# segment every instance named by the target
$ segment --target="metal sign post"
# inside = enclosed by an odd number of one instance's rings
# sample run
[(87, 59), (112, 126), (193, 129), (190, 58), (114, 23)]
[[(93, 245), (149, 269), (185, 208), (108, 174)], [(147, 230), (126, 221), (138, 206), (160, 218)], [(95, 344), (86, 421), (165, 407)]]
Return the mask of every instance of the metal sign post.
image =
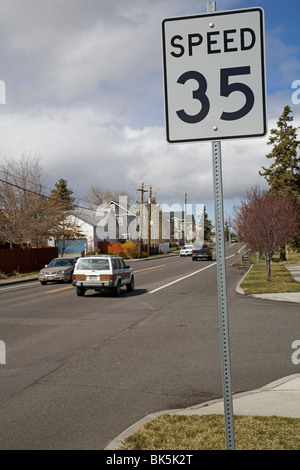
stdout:
[(259, 7), (240, 10), (216, 12), (216, 1), (208, 1), (206, 14), (164, 19), (162, 26), (165, 104), (166, 136), (169, 143), (208, 141), (212, 142), (215, 205), (218, 292), (224, 405), (226, 440), (227, 449), (234, 449), (234, 434), (229, 337), (229, 329), (227, 305), (226, 270), (221, 153), (221, 140), (250, 137), (262, 137), (267, 133), (265, 73), (263, 10)]
[(212, 143), (213, 168), (214, 180), (215, 202), (216, 243), (217, 259), (217, 271), (218, 293), (219, 310), (220, 332), (221, 353), (222, 367), (222, 377), (226, 439), (227, 449), (234, 449), (234, 427), (232, 398), (231, 381), (230, 349), (229, 332), (229, 327), (227, 305), (226, 268), (224, 233), (223, 187), (222, 180), (221, 144), (218, 140)]
[[(215, 205), (216, 240), (217, 262), (218, 301), (219, 301), (220, 336), (222, 369), (222, 382), (223, 390), (226, 448), (233, 451), (235, 447), (234, 424), (231, 381), (231, 367), (230, 352), (229, 327), (227, 305), (226, 267), (224, 232), (223, 186), (222, 179), (221, 141), (212, 141), (212, 148), (213, 167), (214, 183)], [(207, 13), (216, 11), (216, 1), (209, 1), (207, 4)]]

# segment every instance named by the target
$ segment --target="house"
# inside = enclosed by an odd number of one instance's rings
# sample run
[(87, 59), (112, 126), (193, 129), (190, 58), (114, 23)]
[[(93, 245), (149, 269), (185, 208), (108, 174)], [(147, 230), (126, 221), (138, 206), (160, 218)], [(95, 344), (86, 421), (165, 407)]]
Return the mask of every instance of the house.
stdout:
[(79, 231), (84, 234), (82, 238), (75, 240), (68, 244), (65, 253), (94, 252), (100, 250), (105, 253), (105, 245), (102, 243), (118, 243), (118, 251), (122, 250), (121, 242), (130, 241), (137, 244), (140, 251), (160, 252), (162, 246), (170, 245), (177, 246), (195, 238), (196, 225), (193, 214), (186, 214), (181, 210), (173, 210), (181, 207), (172, 207), (162, 204), (143, 204), (135, 203), (131, 205), (127, 205), (127, 198), (120, 196), (119, 202), (111, 201), (108, 203), (99, 205), (96, 209), (87, 209), (83, 208), (75, 210), (72, 214), (68, 216), (68, 220), (76, 225)]
[(113, 201), (100, 205), (95, 209), (91, 209), (81, 208), (76, 210), (66, 218), (76, 225), (78, 230), (84, 234), (83, 238), (77, 239), (68, 244), (65, 253), (96, 252), (99, 248), (99, 243), (104, 241), (115, 242), (125, 241), (128, 239), (127, 226), (135, 221), (136, 217), (133, 213), (120, 204)]

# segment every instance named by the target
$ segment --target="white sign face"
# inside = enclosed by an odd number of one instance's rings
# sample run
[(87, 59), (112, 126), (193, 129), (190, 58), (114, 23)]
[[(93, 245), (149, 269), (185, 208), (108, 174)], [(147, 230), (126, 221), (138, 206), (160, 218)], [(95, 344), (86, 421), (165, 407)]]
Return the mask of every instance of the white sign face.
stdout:
[(167, 139), (170, 143), (178, 142), (227, 139), (264, 136), (267, 132), (266, 117), (265, 67), (264, 46), (264, 17), (262, 8), (249, 9), (219, 12), (193, 16), (165, 19), (162, 24), (166, 125)]

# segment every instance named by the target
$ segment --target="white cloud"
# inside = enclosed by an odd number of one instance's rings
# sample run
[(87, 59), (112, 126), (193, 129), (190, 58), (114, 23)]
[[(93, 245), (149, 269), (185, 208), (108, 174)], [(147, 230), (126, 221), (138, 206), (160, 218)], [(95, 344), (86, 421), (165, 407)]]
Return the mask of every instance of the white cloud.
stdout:
[[(161, 21), (167, 17), (206, 12), (206, 0), (191, 0), (184, 2), (177, 0), (50, 0), (0, 0), (1, 13), (0, 22), (0, 78), (7, 83), (7, 104), (0, 107), (1, 144), (0, 158), (19, 158), (23, 152), (39, 154), (51, 186), (61, 177), (66, 179), (76, 195), (82, 199), (90, 186), (95, 185), (131, 192), (143, 181), (157, 189), (157, 199), (163, 202), (174, 198), (181, 200), (186, 191), (191, 201), (210, 204), (213, 200), (213, 187), (211, 143), (171, 144), (166, 143), (164, 123), (161, 43)], [(291, 105), (291, 83), (300, 77), (298, 47), (283, 40), (274, 30), (267, 32), (267, 53), (269, 92), (268, 104), (269, 128), (276, 126), (276, 122), (286, 104), (290, 104), (296, 117), (295, 124), (299, 121), (299, 107)], [(265, 156), (269, 149), (265, 138), (225, 141), (222, 146), (224, 198), (230, 203), (243, 197), (246, 188), (263, 180), (257, 173), (267, 163)], [(247, 2), (240, 0), (217, 1), (218, 10), (245, 7)]]

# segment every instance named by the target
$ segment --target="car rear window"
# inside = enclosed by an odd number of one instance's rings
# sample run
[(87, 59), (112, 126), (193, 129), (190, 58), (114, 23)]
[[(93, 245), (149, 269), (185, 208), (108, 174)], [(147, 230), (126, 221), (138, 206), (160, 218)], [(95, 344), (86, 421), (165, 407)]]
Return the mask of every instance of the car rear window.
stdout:
[(109, 270), (110, 268), (108, 259), (89, 259), (83, 258), (78, 261), (77, 269), (80, 270)]

